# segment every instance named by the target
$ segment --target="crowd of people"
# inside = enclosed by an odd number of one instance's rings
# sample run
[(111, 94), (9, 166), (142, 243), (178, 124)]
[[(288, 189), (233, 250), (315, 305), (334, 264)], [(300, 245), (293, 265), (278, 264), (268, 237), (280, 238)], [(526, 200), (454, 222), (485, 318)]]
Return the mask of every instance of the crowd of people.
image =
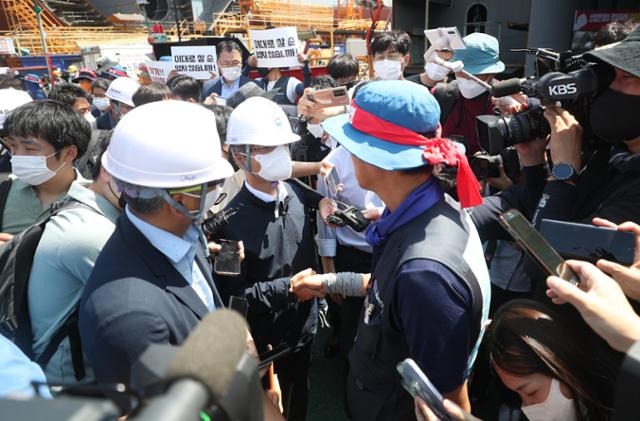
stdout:
[[(471, 163), (483, 149), (475, 126), (478, 115), (514, 115), (540, 103), (521, 94), (496, 99), (489, 89), (505, 70), (497, 39), (481, 32), (464, 36), (465, 49), (442, 49), (425, 58), (424, 73), (405, 78), (412, 41), (406, 32), (377, 32), (370, 44), (373, 78), (362, 78), (359, 61), (348, 53), (335, 54), (326, 66), (329, 74), (312, 78), (307, 57), (299, 55), (305, 81), (282, 75), (283, 68), (259, 68), (255, 56), (243, 61), (242, 49), (234, 38), (216, 44), (220, 76), (204, 82), (173, 72), (166, 82), (140, 83), (107, 61), (98, 69), (76, 69), (45, 92), (32, 93), (17, 76), (0, 78), (1, 127), (0, 246), (2, 317), (12, 319), (14, 334), (0, 337), (0, 394), (10, 397), (57, 397), (78, 386), (135, 383), (132, 367), (151, 343), (181, 345), (206, 314), (226, 307), (245, 308), (248, 328), (247, 351), (257, 357), (273, 347), (286, 347), (285, 355), (273, 363), (277, 387), (265, 377), (264, 419), (303, 420), (308, 416), (312, 346), (320, 328), (332, 328), (324, 353), (340, 359), (343, 367), (332, 379), (346, 386), (345, 413), (354, 420), (440, 419), (428, 404), (404, 390), (396, 365), (411, 357), (441, 394), (450, 419), (542, 420), (575, 421), (612, 419), (620, 362), (640, 337), (640, 176), (640, 28), (615, 23), (598, 34), (599, 47), (582, 55), (598, 69), (598, 90), (591, 98), (586, 116), (576, 116), (559, 104), (543, 104), (550, 134), (514, 145), (516, 171), (506, 171), (505, 161), (491, 177), (474, 173)], [(590, 224), (636, 235), (635, 261), (630, 267), (603, 258), (594, 263), (568, 259), (567, 264), (581, 281), (576, 285), (542, 271), (500, 223), (500, 214), (515, 207), (537, 228), (543, 219)], [(315, 91), (346, 86), (351, 105), (325, 106), (314, 99)], [(367, 221), (365, 231), (336, 222), (336, 216), (354, 209)], [(240, 261), (239, 270), (217, 269), (218, 258), (225, 253)], [(33, 389), (33, 380), (50, 385)], [(123, 405), (123, 415), (136, 409)], [(248, 77), (257, 68), (261, 78)]]

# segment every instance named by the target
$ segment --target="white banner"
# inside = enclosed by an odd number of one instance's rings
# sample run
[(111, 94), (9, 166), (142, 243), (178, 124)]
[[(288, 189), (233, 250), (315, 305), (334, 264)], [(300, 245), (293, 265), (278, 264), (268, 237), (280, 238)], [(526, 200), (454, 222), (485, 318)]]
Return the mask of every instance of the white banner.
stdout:
[(2, 54), (15, 55), (16, 53), (14, 43), (12, 38), (0, 38), (0, 54)]
[(169, 74), (174, 68), (174, 62), (158, 61), (150, 61), (145, 63), (147, 67), (149, 73), (150, 79), (154, 82), (158, 82), (165, 83)]
[(297, 58), (299, 45), (297, 31), (295, 27), (285, 27), (263, 30), (251, 30), (251, 39), (254, 52), (258, 62), (258, 67), (270, 68), (277, 67), (300, 67), (301, 65)]
[(216, 50), (215, 46), (189, 46), (185, 47), (171, 47), (171, 53), (175, 68), (178, 73), (189, 75), (197, 79), (204, 80), (211, 79), (212, 73), (219, 74), (217, 64)]

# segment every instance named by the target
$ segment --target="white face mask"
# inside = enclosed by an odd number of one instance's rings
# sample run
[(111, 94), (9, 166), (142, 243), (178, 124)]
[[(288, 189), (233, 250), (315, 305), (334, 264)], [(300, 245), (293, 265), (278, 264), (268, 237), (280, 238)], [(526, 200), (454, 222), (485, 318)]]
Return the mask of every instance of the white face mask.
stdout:
[(286, 145), (281, 145), (268, 154), (260, 155), (255, 155), (255, 159), (260, 165), (260, 171), (256, 174), (267, 181), (276, 181), (285, 180), (291, 177), (292, 169), (292, 163), (289, 150)]
[(11, 159), (12, 171), (15, 176), (22, 181), (33, 186), (37, 186), (49, 180), (57, 174), (57, 171), (65, 165), (65, 162), (55, 171), (50, 170), (47, 165), (46, 159), (56, 154), (54, 153), (48, 156), (13, 155)]
[(307, 129), (311, 135), (312, 135), (316, 138), (321, 138), (324, 134), (324, 130), (320, 124), (312, 124), (308, 123), (307, 125)]
[(96, 130), (97, 128), (97, 123), (95, 117), (89, 112), (88, 112), (84, 114), (84, 116), (85, 120), (89, 123), (92, 130)]
[(373, 65), (375, 73), (377, 78), (381, 80), (398, 80), (402, 75), (402, 62), (397, 60), (393, 60), (383, 59), (385, 60), (374, 61)]
[(543, 402), (537, 404), (521, 407), (522, 411), (530, 421), (577, 421), (577, 416), (573, 399), (569, 399), (564, 396), (560, 389), (560, 384), (558, 380), (554, 378), (551, 383), (549, 393), (547, 399)]
[(110, 104), (110, 102), (109, 98), (105, 97), (95, 97), (93, 100), (93, 105), (95, 105), (97, 109), (103, 112), (107, 110)]
[(463, 78), (457, 78), (459, 88), (460, 92), (465, 98), (470, 99), (477, 97), (485, 92), (485, 88), (474, 80)]
[(221, 67), (221, 71), (222, 75), (226, 80), (230, 81), (234, 81), (238, 79), (241, 75), (241, 70), (242, 70), (240, 66), (235, 66), (237, 67)]
[(434, 81), (440, 81), (446, 78), (450, 71), (450, 69), (435, 63), (430, 62), (423, 66), (428, 78)]

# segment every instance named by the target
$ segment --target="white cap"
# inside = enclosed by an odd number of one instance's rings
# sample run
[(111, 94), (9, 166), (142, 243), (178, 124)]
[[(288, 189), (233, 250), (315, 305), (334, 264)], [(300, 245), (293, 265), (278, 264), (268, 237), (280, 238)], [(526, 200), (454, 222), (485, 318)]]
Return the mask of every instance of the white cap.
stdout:
[(11, 111), (20, 106), (27, 103), (34, 101), (28, 93), (24, 91), (11, 88), (5, 89), (0, 89), (0, 129), (2, 128), (5, 120), (7, 116)]
[(139, 186), (155, 188), (179, 188), (198, 185), (228, 177), (234, 173), (231, 165), (222, 157), (219, 137), (216, 128), (215, 114), (202, 106), (182, 101), (170, 100), (150, 103), (136, 108), (123, 116), (114, 130), (109, 146), (102, 159), (102, 166), (116, 179)]
[(133, 96), (140, 86), (138, 82), (133, 79), (126, 77), (120, 77), (111, 82), (106, 92), (106, 96), (113, 100), (121, 102), (132, 107), (136, 106), (134, 105), (132, 98)]
[(230, 116), (227, 127), (226, 143), (230, 145), (245, 145), (276, 146), (296, 142), (301, 138), (293, 132), (285, 112), (276, 103), (261, 97), (251, 97), (236, 107)]

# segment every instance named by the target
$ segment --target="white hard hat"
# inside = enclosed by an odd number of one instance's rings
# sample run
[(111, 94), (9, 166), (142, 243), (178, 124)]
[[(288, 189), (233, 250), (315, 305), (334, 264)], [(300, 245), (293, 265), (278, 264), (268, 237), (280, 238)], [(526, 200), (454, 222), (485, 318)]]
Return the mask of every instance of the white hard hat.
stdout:
[(120, 77), (111, 82), (106, 92), (106, 96), (113, 100), (121, 102), (132, 107), (136, 106), (134, 105), (132, 98), (133, 96), (140, 86), (138, 82), (133, 79), (126, 77)]
[(231, 114), (228, 122), (226, 139), (226, 143), (230, 145), (244, 145), (277, 146), (299, 141), (301, 137), (292, 132), (290, 124), (285, 113), (276, 103), (261, 97), (251, 97), (237, 106)]
[(20, 106), (33, 101), (31, 97), (28, 93), (24, 91), (11, 88), (5, 89), (0, 89), (0, 129), (2, 128), (5, 120), (7, 116), (11, 111)]
[(214, 113), (199, 105), (181, 101), (169, 100), (150, 103), (136, 108), (123, 116), (114, 130), (109, 146), (102, 159), (102, 164), (107, 172), (117, 179), (134, 185), (155, 188), (179, 188), (192, 186), (226, 178), (234, 174), (231, 165), (222, 157), (219, 137), (216, 128), (216, 121)]

